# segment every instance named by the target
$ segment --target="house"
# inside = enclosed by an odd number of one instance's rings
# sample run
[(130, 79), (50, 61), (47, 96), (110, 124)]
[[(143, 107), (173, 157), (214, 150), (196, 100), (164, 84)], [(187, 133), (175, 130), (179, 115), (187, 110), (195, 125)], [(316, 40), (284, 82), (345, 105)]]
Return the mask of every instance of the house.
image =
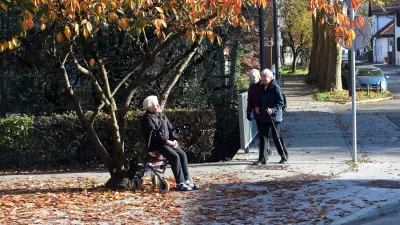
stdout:
[(394, 48), (395, 50), (394, 59), (394, 64), (400, 66), (400, 9), (396, 11), (395, 12), (394, 14), (395, 18), (394, 22), (395, 21), (394, 29), (395, 37), (394, 36), (395, 43), (394, 41), (395, 46)]
[(400, 9), (400, 2), (387, 3), (382, 7), (378, 5), (374, 2), (369, 2), (369, 14), (372, 18), (372, 34), (373, 62), (378, 63), (384, 63), (395, 64), (395, 50), (394, 46), (395, 36), (395, 17), (394, 12)]

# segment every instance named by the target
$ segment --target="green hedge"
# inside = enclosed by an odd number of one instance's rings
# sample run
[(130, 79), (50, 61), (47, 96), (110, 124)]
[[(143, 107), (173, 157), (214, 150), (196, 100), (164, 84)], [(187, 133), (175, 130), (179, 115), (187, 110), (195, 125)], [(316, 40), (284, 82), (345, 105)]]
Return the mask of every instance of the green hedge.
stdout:
[[(76, 116), (70, 115), (58, 115), (50, 117), (40, 117), (14, 116), (0, 120), (0, 167), (5, 168), (14, 167), (23, 168), (47, 166), (52, 166), (69, 165), (77, 163), (84, 164), (91, 162), (102, 163), (96, 160), (96, 154), (92, 149), (81, 126)], [(181, 110), (168, 110), (165, 112), (173, 125), (178, 126), (186, 126), (179, 134), (179, 142), (186, 152), (191, 163), (208, 161), (213, 154), (214, 148), (213, 146), (216, 123), (215, 114), (213, 110)], [(128, 158), (143, 153), (145, 143), (140, 128), (140, 123), (143, 113), (133, 111), (128, 113), (126, 131), (125, 148)], [(100, 115), (94, 125), (99, 138), (112, 156), (113, 142), (110, 118), (106, 115)]]

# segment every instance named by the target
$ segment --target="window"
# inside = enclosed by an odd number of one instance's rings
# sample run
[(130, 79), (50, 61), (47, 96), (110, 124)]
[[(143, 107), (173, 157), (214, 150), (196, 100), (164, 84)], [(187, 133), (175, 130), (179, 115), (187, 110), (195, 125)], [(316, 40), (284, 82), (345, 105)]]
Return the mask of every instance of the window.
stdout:
[(400, 37), (398, 37), (397, 40), (397, 51), (400, 51)]
[(400, 13), (396, 13), (396, 23), (397, 27), (400, 27)]

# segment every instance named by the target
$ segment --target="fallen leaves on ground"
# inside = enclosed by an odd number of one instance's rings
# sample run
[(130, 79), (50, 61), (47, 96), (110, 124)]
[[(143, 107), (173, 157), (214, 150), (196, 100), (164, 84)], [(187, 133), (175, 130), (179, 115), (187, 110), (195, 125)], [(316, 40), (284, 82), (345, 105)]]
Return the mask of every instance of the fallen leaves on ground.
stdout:
[[(272, 178), (267, 181), (262, 181), (240, 178), (236, 173), (210, 173), (195, 177), (196, 182), (202, 188), (198, 191), (186, 192), (171, 191), (165, 195), (158, 193), (158, 189), (152, 191), (148, 178), (144, 182), (144, 190), (139, 191), (135, 190), (114, 191), (104, 188), (104, 182), (97, 182), (91, 178), (37, 180), (33, 176), (28, 180), (12, 182), (0, 182), (0, 224), (99, 224), (202, 224), (207, 223), (230, 224), (253, 224), (261, 221), (267, 224), (287, 224), (306, 223), (315, 224), (331, 222), (333, 217), (332, 212), (338, 217), (349, 215), (349, 211), (342, 209), (343, 205), (351, 205), (359, 209), (361, 207), (351, 200), (345, 200), (326, 195), (340, 190), (336, 186), (329, 187), (322, 185), (317, 181), (330, 179), (328, 176), (302, 174), (284, 178)], [(173, 184), (173, 179), (169, 177), (168, 181)], [(365, 205), (365, 201), (360, 201)]]

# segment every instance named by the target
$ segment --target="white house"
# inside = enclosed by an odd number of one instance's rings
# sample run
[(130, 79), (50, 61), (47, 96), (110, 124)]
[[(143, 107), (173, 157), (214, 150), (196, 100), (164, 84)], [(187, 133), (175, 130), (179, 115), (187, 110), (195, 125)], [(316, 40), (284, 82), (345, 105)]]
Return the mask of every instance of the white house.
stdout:
[(388, 3), (384, 5), (384, 9), (373, 2), (369, 2), (369, 14), (372, 18), (372, 34), (373, 62), (378, 63), (386, 63), (393, 64), (395, 55), (394, 48), (395, 35), (394, 32), (394, 16), (393, 12), (397, 11), (400, 7), (400, 3)]
[(395, 17), (395, 27), (394, 31), (395, 35), (395, 40), (394, 44), (395, 44), (394, 48), (395, 52), (394, 50), (395, 65), (396, 65), (400, 66), (400, 9), (394, 13)]

